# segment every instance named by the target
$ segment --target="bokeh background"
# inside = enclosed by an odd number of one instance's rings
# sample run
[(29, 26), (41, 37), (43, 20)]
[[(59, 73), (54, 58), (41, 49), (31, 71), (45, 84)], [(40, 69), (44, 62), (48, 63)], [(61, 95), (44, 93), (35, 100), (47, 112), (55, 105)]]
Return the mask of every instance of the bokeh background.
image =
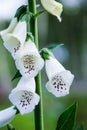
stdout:
[[(74, 81), (70, 90), (70, 94), (66, 96), (61, 98), (57, 98), (55, 97), (47, 91), (45, 87), (45, 83), (47, 82), (47, 78), (45, 73), (45, 69), (42, 70), (42, 80), (43, 100), (44, 120), (45, 130), (55, 130), (58, 117), (65, 109), (67, 107), (73, 103), (76, 102), (78, 103), (76, 121), (77, 119), (76, 126), (82, 123), (84, 124), (85, 130), (87, 130), (87, 103), (86, 105), (87, 99), (87, 1), (85, 0), (61, 0), (64, 6), (64, 10), (62, 14), (62, 21), (60, 24), (56, 17), (53, 16), (45, 12), (45, 13), (41, 15), (38, 19), (39, 35), (39, 43), (40, 49), (44, 47), (48, 47), (50, 45), (63, 43), (65, 45), (58, 48), (54, 49), (53, 54), (54, 52), (55, 57), (63, 64), (65, 68), (71, 70), (71, 71), (75, 76), (75, 77)], [(16, 85), (19, 79), (16, 80), (12, 82), (11, 80), (14, 75), (16, 71), (16, 68), (13, 60), (9, 52), (4, 48), (2, 41), (0, 37), (0, 110), (1, 110), (8, 107), (12, 105), (9, 100), (8, 96), (10, 92)], [(20, 0), (22, 1), (14, 0), (2, 0), (4, 1), (0, 1), (0, 30), (7, 28), (10, 22), (10, 21), (14, 15), (16, 10), (19, 6), (23, 4), (27, 4), (27, 0)], [(23, 116), (19, 115), (17, 115), (13, 121), (11, 123), (16, 129), (17, 130), (34, 130), (34, 114), (33, 112), (31, 113)], [(4, 128), (0, 128), (0, 130), (7, 130), (7, 127), (2, 127)], [(41, 5), (38, 9), (39, 10), (43, 9)], [(40, 0), (38, 0), (36, 4), (40, 4)]]

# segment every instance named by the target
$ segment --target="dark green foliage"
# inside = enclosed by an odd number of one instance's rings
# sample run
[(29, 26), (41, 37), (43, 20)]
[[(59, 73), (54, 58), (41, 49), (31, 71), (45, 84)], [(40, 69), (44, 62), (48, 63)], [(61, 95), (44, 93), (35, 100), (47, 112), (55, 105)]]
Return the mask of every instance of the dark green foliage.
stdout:
[(55, 44), (51, 45), (47, 48), (52, 51), (54, 49), (57, 47), (60, 47), (64, 45), (65, 44)]
[(45, 12), (45, 10), (41, 10), (43, 11), (40, 11), (34, 15), (34, 18), (36, 18)]
[(17, 71), (12, 79), (12, 81), (22, 76), (19, 71)]
[(65, 110), (60, 116), (58, 120), (56, 130), (73, 130), (74, 128), (75, 122), (76, 108), (76, 103), (74, 103), (74, 104)]

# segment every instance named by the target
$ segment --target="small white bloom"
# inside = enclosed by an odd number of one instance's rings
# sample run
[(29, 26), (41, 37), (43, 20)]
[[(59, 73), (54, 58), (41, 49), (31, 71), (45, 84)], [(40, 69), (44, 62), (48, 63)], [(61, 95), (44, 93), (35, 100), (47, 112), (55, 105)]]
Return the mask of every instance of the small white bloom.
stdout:
[(25, 79), (22, 77), (18, 84), (16, 88), (12, 90), (11, 94), (9, 96), (10, 101), (15, 105), (22, 115), (25, 114), (32, 112), (34, 109), (36, 104), (37, 105), (38, 104), (40, 99), (39, 94), (38, 96), (35, 92), (35, 80), (34, 79), (30, 79), (30, 80)]
[(0, 128), (8, 124), (12, 121), (16, 114), (17, 110), (13, 108), (15, 107), (13, 106), (11, 107), (10, 107), (4, 110), (0, 111)]
[(15, 63), (16, 61), (16, 66), (19, 70), (21, 74), (27, 78), (30, 78), (35, 77), (42, 68), (44, 65), (44, 61), (41, 57), (34, 43), (29, 39), (24, 45), (18, 52), (16, 56), (17, 56), (16, 59)]
[(18, 83), (16, 88), (13, 89), (11, 93), (14, 92), (18, 91), (19, 90), (24, 90), (25, 87), (27, 90), (30, 89), (33, 91), (31, 92), (35, 92), (36, 89), (35, 80), (34, 78), (28, 79), (24, 78), (26, 77), (21, 77), (21, 78)]
[(19, 21), (14, 30), (12, 33), (9, 33), (5, 36), (6, 38), (5, 42), (4, 40), (4, 45), (6, 48), (7, 49), (8, 49), (9, 53), (10, 51), (12, 55), (15, 59), (15, 55), (17, 51), (18, 51), (21, 46), (23, 46), (24, 43), (26, 38), (27, 32), (27, 26), (25, 21), (21, 22), (22, 21)]
[(18, 22), (17, 23), (17, 18), (13, 18), (10, 24), (7, 29), (0, 31), (0, 35), (4, 42), (6, 40), (6, 36), (8, 33), (12, 33), (14, 29)]
[(61, 3), (57, 2), (54, 0), (41, 0), (41, 2), (44, 8), (50, 13), (58, 18), (61, 23), (61, 17), (60, 17), (63, 10), (63, 5)]
[(71, 74), (71, 72), (67, 70), (54, 58), (50, 57), (50, 59), (45, 61), (45, 66), (47, 75), (49, 80), (46, 85), (46, 87), (48, 90), (50, 92), (56, 96), (57, 97), (64, 96), (68, 94), (69, 94), (69, 90), (71, 85), (74, 78), (74, 76), (75, 75)]

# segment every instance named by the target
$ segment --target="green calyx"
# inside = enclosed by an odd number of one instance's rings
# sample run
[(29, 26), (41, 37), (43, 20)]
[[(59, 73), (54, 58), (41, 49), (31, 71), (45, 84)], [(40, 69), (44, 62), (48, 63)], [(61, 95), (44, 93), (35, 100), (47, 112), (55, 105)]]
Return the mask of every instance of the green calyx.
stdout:
[(30, 39), (34, 42), (34, 37), (31, 32), (27, 32), (26, 42), (27, 41)]
[(15, 105), (13, 109), (17, 110), (16, 111), (16, 114), (19, 114), (20, 113), (16, 106)]
[(41, 49), (40, 53), (41, 57), (45, 60), (49, 60), (51, 56), (52, 58), (53, 56), (53, 55), (49, 49), (48, 48), (45, 48)]
[(22, 17), (23, 16), (27, 13), (27, 5), (22, 5), (22, 6), (18, 8), (14, 17), (17, 17), (18, 22)]

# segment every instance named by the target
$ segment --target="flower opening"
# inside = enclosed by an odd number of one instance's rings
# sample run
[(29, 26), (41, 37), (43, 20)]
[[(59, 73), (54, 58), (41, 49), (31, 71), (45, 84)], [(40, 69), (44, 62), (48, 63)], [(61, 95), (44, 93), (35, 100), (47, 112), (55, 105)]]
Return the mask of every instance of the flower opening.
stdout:
[(34, 43), (30, 40), (25, 43), (25, 44), (20, 50), (17, 55), (16, 62), (16, 66), (19, 70), (22, 75), (29, 78), (35, 77), (42, 68), (44, 64), (44, 60), (43, 60), (38, 52), (38, 51)]
[(12, 33), (18, 22), (17, 23), (17, 18), (13, 18), (10, 24), (7, 29), (2, 30), (1, 32), (0, 30), (0, 35), (4, 42), (7, 38), (6, 37), (6, 36), (8, 33)]
[(57, 97), (64, 96), (68, 94), (69, 94), (70, 85), (71, 85), (74, 77), (71, 73), (71, 72), (66, 70), (64, 71), (63, 71), (55, 75), (47, 82), (46, 87), (48, 90), (49, 91), (55, 95)]
[(46, 85), (46, 89), (47, 88), (49, 92), (53, 93), (56, 97), (64, 96), (68, 94), (69, 94), (69, 90), (71, 85), (74, 78), (74, 76), (75, 75), (71, 74), (71, 72), (65, 69), (54, 57), (50, 57), (50, 59), (45, 61), (45, 66), (47, 75), (49, 80)]
[(35, 107), (35, 105), (37, 105), (40, 99), (39, 95), (35, 93), (35, 80), (33, 79), (28, 80), (22, 77), (18, 84), (16, 88), (12, 90), (11, 94), (9, 96), (10, 101), (15, 105), (22, 115), (25, 114), (29, 113), (33, 111)]

